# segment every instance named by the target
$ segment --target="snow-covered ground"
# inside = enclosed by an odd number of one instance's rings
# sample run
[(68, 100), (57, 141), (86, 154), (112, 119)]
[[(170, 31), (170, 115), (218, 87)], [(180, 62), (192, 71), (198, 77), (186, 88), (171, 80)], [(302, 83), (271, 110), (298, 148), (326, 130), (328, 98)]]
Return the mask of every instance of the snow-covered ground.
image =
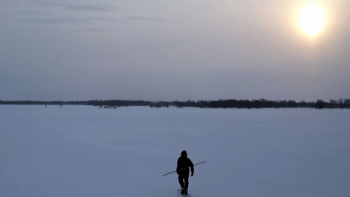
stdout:
[(279, 109), (226, 109), (170, 108), (127, 107), (115, 109), (101, 109), (89, 106), (0, 106), (0, 197), (166, 197), (178, 197), (177, 175), (173, 174), (163, 177), (165, 173), (175, 170), (177, 160), (182, 150), (186, 150), (194, 163), (208, 161), (195, 167), (195, 175), (190, 178), (189, 194), (195, 197), (350, 197), (350, 110)]

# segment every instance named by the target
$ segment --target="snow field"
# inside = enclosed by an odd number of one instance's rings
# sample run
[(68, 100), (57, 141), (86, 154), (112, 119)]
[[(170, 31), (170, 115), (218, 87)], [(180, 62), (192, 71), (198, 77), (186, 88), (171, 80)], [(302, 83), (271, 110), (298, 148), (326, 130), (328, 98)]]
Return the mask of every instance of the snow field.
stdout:
[(350, 197), (350, 135), (349, 110), (279, 109), (230, 109), (164, 108), (156, 109), (145, 107), (127, 107), (115, 109), (101, 109), (89, 106), (0, 106), (0, 185), (1, 197), (117, 197), (172, 197), (179, 196), (176, 190), (179, 188), (176, 173), (163, 177), (162, 175), (175, 169), (177, 160), (182, 150), (187, 150), (189, 156), (194, 163), (204, 161), (208, 162), (195, 167), (195, 175), (190, 178), (189, 191), (193, 197), (232, 196), (243, 197)]

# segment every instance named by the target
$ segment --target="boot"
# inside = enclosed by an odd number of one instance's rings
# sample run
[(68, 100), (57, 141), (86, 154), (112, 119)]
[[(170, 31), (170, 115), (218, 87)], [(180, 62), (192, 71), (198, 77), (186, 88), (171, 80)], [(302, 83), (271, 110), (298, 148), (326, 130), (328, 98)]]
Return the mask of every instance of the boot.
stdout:
[(185, 194), (185, 190), (186, 192), (188, 191), (184, 188), (181, 189), (181, 194)]

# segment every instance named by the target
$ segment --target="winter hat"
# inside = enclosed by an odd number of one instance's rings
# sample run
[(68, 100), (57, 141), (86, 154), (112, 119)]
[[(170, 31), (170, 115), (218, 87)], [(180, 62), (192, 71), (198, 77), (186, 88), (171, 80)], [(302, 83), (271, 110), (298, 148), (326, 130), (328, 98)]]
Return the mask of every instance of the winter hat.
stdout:
[(187, 153), (186, 150), (183, 150), (181, 153), (181, 157), (187, 157)]

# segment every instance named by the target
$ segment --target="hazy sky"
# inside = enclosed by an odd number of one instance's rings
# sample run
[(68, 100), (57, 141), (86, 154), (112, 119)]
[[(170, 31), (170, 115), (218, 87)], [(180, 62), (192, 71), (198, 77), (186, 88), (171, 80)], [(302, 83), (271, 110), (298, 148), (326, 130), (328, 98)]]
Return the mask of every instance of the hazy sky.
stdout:
[(296, 18), (300, 9), (310, 1), (284, 0), (146, 0), (139, 1), (127, 0), (55, 0), (0, 0), (0, 100), (87, 100), (94, 99), (165, 100), (258, 99), (262, 98), (276, 100), (284, 99), (305, 100), (350, 98), (350, 0), (314, 1), (325, 9), (327, 22), (323, 31), (317, 37), (309, 38), (299, 30)]

